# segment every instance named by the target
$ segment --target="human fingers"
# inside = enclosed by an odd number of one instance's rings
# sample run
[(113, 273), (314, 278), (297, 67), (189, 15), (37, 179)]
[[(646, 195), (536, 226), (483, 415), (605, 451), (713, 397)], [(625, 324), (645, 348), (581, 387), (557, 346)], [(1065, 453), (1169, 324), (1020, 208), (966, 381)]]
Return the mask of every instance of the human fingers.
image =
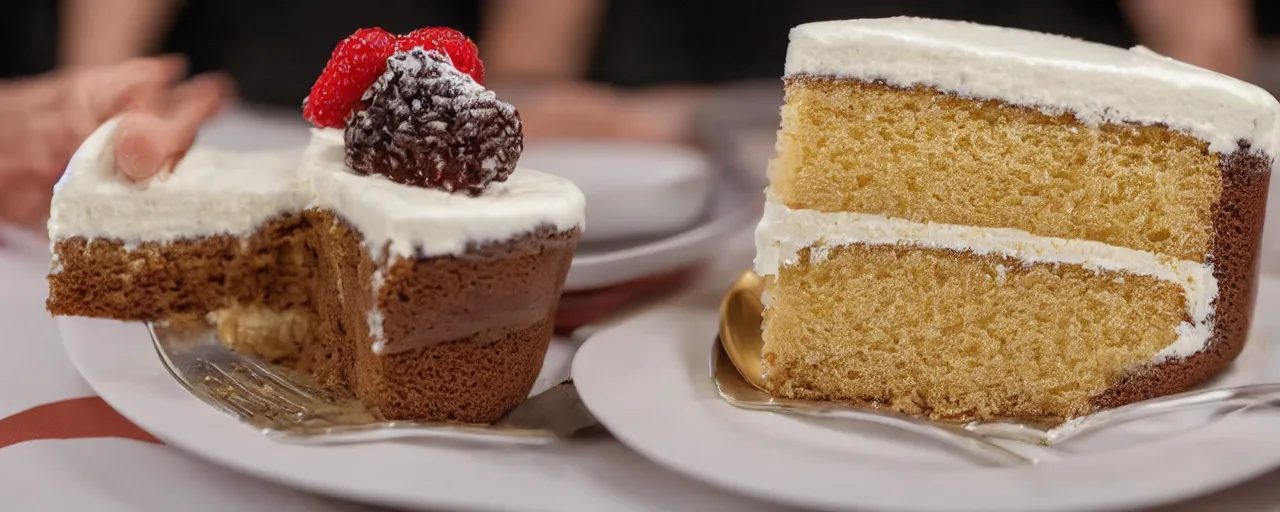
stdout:
[(156, 110), (137, 110), (127, 114), (121, 119), (113, 138), (115, 166), (123, 175), (132, 180), (139, 181), (147, 179), (165, 170), (170, 156), (163, 144), (164, 133), (171, 129), (171, 123)]
[(225, 80), (220, 77), (201, 77), (180, 85), (174, 93), (168, 108), (162, 111), (152, 109), (131, 112), (123, 118), (113, 140), (117, 167), (127, 178), (137, 181), (148, 179), (155, 175), (172, 169), (190, 147), (202, 123), (217, 113), (226, 97), (228, 89)]
[(53, 111), (35, 111), (9, 117), (0, 129), (0, 173), (6, 177), (33, 175), (37, 179), (52, 183), (58, 179), (79, 143), (68, 134), (64, 120)]
[(186, 61), (174, 55), (131, 60), (116, 66), (111, 66), (101, 70), (100, 81), (95, 84), (99, 89), (92, 97), (90, 104), (91, 112), (99, 123), (117, 115), (128, 109), (137, 108), (145, 108), (163, 103), (170, 89), (186, 72)]
[(519, 110), (526, 138), (555, 137), (612, 138), (614, 118), (618, 115), (620, 107), (619, 96), (612, 90), (587, 84), (567, 83), (549, 85), (519, 101), (516, 105)]
[(48, 218), (49, 208), (52, 195), (52, 186), (28, 174), (14, 177), (5, 181), (0, 189), (0, 220), (25, 227), (35, 227)]
[(703, 97), (701, 91), (695, 89), (677, 88), (635, 92), (628, 94), (614, 119), (614, 135), (620, 138), (667, 143), (690, 143), (693, 138), (693, 126), (695, 113)]
[(56, 114), (50, 112), (33, 117), (28, 124), (28, 133), (32, 142), (24, 152), (27, 157), (29, 167), (42, 177), (55, 179), (60, 175), (78, 147), (83, 141), (83, 136)]
[(179, 57), (157, 57), (131, 60), (120, 64), (77, 69), (69, 71), (66, 80), (68, 84), (63, 109), (65, 120), (73, 132), (84, 138), (105, 121), (130, 108), (143, 108), (161, 103), (174, 83), (185, 73), (185, 62)]
[(180, 124), (198, 127), (202, 123), (217, 114), (234, 94), (234, 84), (228, 75), (221, 73), (210, 73), (197, 76), (179, 85), (174, 91), (168, 107), (171, 117), (176, 119)]

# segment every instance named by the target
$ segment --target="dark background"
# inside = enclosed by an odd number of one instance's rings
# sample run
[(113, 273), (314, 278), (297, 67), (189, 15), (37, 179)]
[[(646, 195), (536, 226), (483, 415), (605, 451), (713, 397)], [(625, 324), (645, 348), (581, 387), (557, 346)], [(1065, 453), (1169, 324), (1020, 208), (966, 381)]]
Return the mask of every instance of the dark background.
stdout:
[[(1131, 46), (1135, 40), (1115, 0), (609, 0), (604, 25), (595, 44), (588, 79), (623, 86), (639, 86), (666, 83), (715, 83), (752, 78), (771, 78), (781, 75), (789, 27), (808, 21), (905, 15), (965, 20), (1058, 33), (1119, 46)], [(164, 42), (164, 51), (188, 55), (193, 71), (226, 70), (238, 81), (241, 96), (251, 102), (296, 106), (324, 64), (335, 42), (360, 27), (380, 26), (396, 34), (429, 25), (450, 26), (479, 37), (482, 0), (186, 0)], [(58, 0), (2, 0), (4, 14), (0, 21), (0, 77), (28, 76), (55, 68), (58, 33)], [(1280, 2), (1260, 0), (1255, 5), (1258, 29), (1263, 37), (1280, 35)]]

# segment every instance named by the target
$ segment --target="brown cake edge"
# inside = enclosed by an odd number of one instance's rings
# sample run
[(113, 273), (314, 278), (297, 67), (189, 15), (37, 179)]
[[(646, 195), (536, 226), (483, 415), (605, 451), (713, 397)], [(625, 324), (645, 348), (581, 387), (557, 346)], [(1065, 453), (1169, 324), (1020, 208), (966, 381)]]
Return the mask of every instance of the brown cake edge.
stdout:
[(134, 246), (118, 239), (90, 239), (80, 236), (55, 240), (52, 249), (54, 259), (48, 276), (49, 290), (46, 307), (52, 315), (151, 321), (202, 316), (233, 304), (256, 305), (284, 309), (306, 305), (310, 300), (308, 255), (304, 253), (305, 223), (299, 214), (285, 214), (267, 221), (249, 236), (220, 235), (163, 242), (144, 242)]
[(1241, 141), (1236, 151), (1221, 158), (1222, 195), (1214, 213), (1213, 224), (1214, 235), (1210, 260), (1218, 286), (1218, 295), (1214, 302), (1213, 332), (1205, 348), (1193, 355), (1130, 370), (1093, 400), (1098, 409), (1111, 408), (1188, 390), (1211, 379), (1231, 364), (1244, 348), (1250, 327), (1255, 300), (1260, 248), (1272, 159), (1252, 150), (1248, 143)]
[[(405, 258), (372, 257), (359, 232), (332, 212), (314, 210), (308, 212), (319, 257), (317, 292), (318, 338), (303, 350), (300, 366), (326, 385), (342, 384), (388, 419), (415, 419), (469, 423), (493, 423), (526, 398), (540, 371), (552, 334), (556, 307), (579, 234), (579, 228), (561, 231), (546, 226), (508, 240), (470, 245), (464, 254)], [(547, 295), (530, 317), (514, 324), (493, 324), (456, 337), (421, 339), (424, 332), (436, 326), (452, 325), (466, 309), (503, 307), (504, 301), (519, 300), (529, 289)], [(383, 314), (384, 352), (375, 354), (367, 320), (374, 305)], [(466, 297), (485, 299), (467, 304)]]

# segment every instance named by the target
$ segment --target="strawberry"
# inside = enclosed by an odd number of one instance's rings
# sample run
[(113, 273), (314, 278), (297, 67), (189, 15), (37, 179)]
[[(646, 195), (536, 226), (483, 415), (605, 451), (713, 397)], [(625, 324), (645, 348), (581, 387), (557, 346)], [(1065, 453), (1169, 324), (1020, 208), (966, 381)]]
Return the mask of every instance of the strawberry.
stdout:
[(399, 37), (396, 42), (396, 51), (407, 51), (415, 47), (421, 47), (427, 50), (433, 49), (442, 51), (449, 56), (455, 68), (464, 73), (469, 75), (479, 84), (484, 85), (484, 66), (478, 55), (477, 47), (470, 38), (458, 31), (445, 27), (429, 27), (419, 29)]
[(323, 71), (314, 84), (308, 97), (304, 100), (303, 113), (305, 118), (318, 127), (343, 128), (346, 124), (346, 119), (363, 94), (385, 70), (387, 59), (396, 51), (396, 37), (378, 27), (359, 30), (341, 41), (335, 48)]

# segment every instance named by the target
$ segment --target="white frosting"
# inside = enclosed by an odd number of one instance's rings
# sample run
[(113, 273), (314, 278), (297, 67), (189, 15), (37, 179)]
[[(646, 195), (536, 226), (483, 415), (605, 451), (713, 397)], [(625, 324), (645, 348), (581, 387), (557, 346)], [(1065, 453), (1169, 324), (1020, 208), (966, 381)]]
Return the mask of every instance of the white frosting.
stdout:
[(455, 254), (465, 251), (469, 243), (507, 240), (545, 225), (564, 231), (584, 224), (585, 198), (579, 189), (566, 179), (527, 169), (518, 169), (504, 182), (491, 184), (483, 195), (475, 197), (401, 185), (378, 176), (358, 176), (348, 171), (344, 164), (342, 131), (335, 129), (313, 130), (312, 142), (303, 159), (302, 175), (314, 192), (315, 206), (332, 210), (361, 232), (376, 253), (386, 241), (391, 255), (404, 257)]
[(119, 239), (129, 243), (173, 240), (219, 234), (248, 235), (266, 221), (283, 213), (297, 212), (310, 205), (330, 209), (360, 231), (375, 255), (386, 245), (395, 257), (424, 257), (462, 253), (470, 243), (507, 240), (546, 225), (564, 231), (583, 224), (585, 198), (569, 180), (527, 169), (517, 169), (506, 182), (492, 184), (482, 196), (473, 197), (401, 185), (378, 176), (358, 176), (346, 170), (341, 130), (313, 130), (312, 142), (305, 152), (265, 153), (240, 153), (197, 148), (190, 151), (171, 173), (143, 183), (130, 182), (116, 171), (111, 141), (118, 121), (105, 123), (80, 147), (55, 190), (48, 229), (52, 240), (76, 236)]
[(800, 25), (791, 31), (785, 71), (787, 75), (805, 74), (878, 80), (899, 86), (922, 84), (963, 96), (1003, 100), (1012, 104), (1035, 107), (1051, 113), (1070, 111), (1085, 123), (1126, 122), (1166, 125), (1210, 142), (1210, 151), (1228, 153), (1237, 148), (1237, 140), (1248, 140), (1254, 149), (1274, 158), (1280, 143), (1277, 124), (1280, 104), (1264, 90), (1248, 83), (1164, 57), (1142, 47), (1130, 50), (1058, 36), (961, 22), (899, 17), (895, 18), (822, 22)]
[(385, 281), (381, 270), (375, 270), (371, 277), (371, 292), (372, 298), (371, 302), (372, 306), (366, 315), (370, 337), (373, 341), (371, 345), (371, 352), (378, 355), (384, 354), (386, 344), (384, 326), (384, 316), (378, 307), (380, 291)]
[(309, 195), (300, 187), (296, 172), (300, 159), (297, 152), (261, 152), (241, 153), (203, 148), (192, 149), (171, 171), (145, 183), (134, 183), (121, 176), (114, 167), (113, 137), (119, 120), (111, 120), (95, 131), (76, 152), (55, 188), (47, 229), (52, 240), (75, 236), (118, 239), (130, 244), (146, 241), (172, 241), (177, 239), (221, 234), (242, 235), (250, 233), (264, 222), (283, 213), (297, 211), (309, 201)]
[(792, 209), (770, 198), (756, 232), (756, 248), (755, 271), (761, 276), (776, 275), (780, 267), (797, 264), (801, 249), (810, 248), (810, 263), (823, 262), (832, 248), (857, 244), (882, 245), (907, 244), (922, 247), (971, 252), (980, 255), (997, 255), (1029, 263), (1053, 263), (1076, 264), (1088, 269), (1115, 271), (1148, 276), (1182, 286), (1187, 300), (1187, 313), (1191, 320), (1177, 327), (1177, 340), (1158, 355), (1159, 360), (1193, 354), (1204, 348), (1212, 332), (1213, 303), (1218, 293), (1218, 285), (1210, 265), (1158, 255), (1151, 252), (1114, 246), (1099, 242), (1037, 236), (1020, 230), (918, 222), (876, 215), (846, 212), (824, 212)]

